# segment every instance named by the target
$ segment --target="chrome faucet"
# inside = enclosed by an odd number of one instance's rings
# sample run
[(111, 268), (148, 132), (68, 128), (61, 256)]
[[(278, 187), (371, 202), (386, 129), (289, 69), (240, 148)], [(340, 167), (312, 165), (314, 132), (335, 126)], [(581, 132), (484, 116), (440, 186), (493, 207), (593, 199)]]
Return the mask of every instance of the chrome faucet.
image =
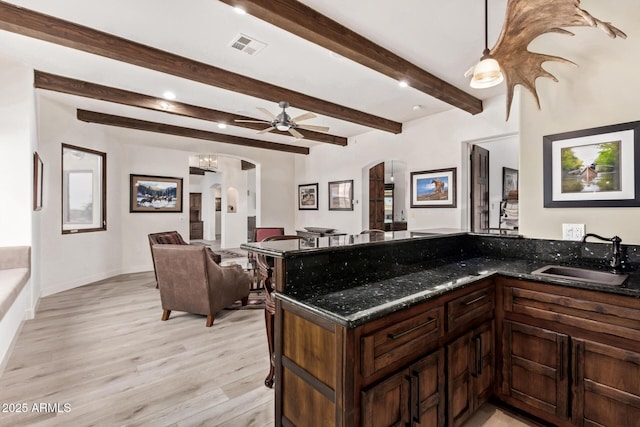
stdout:
[(623, 274), (623, 269), (621, 259), (621, 251), (620, 246), (621, 242), (621, 238), (617, 236), (610, 238), (605, 238), (596, 234), (591, 233), (587, 233), (582, 237), (582, 242), (586, 242), (587, 237), (594, 237), (603, 241), (610, 241), (613, 245), (613, 249), (612, 258), (609, 263), (610, 269), (613, 274)]

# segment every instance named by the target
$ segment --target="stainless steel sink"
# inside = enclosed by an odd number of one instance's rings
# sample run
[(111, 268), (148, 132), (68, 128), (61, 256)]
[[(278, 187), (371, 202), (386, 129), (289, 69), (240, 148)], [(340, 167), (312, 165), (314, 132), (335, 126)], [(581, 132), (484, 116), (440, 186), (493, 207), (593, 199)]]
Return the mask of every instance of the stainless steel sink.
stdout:
[(618, 286), (622, 285), (629, 276), (626, 274), (615, 274), (604, 271), (599, 271), (587, 269), (570, 267), (552, 265), (548, 265), (532, 272), (531, 274), (562, 279), (575, 280), (583, 282), (594, 283), (603, 285)]

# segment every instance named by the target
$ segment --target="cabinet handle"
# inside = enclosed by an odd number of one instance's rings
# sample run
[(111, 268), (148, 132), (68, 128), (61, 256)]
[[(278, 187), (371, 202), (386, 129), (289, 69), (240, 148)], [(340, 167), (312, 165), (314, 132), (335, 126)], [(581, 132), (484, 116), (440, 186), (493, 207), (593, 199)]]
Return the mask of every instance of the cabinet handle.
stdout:
[(560, 381), (564, 380), (565, 374), (565, 367), (564, 369), (565, 361), (565, 343), (562, 343), (560, 350), (559, 363), (559, 371)]
[(434, 318), (430, 318), (429, 320), (408, 330), (402, 332), (394, 335), (395, 334), (388, 334), (387, 337), (392, 340), (395, 340), (400, 338), (408, 334), (417, 330), (434, 322), (438, 319)]
[(406, 426), (411, 426), (412, 423), (415, 418), (415, 406), (414, 402), (415, 396), (415, 385), (414, 376), (412, 375), (406, 375), (405, 378), (409, 383), (410, 390), (409, 395), (409, 417), (411, 421), (411, 423), (407, 423)]
[(579, 374), (579, 369), (580, 353), (582, 349), (582, 346), (580, 342), (576, 342), (574, 354), (575, 358), (574, 365), (574, 370), (573, 374), (574, 384), (577, 388), (579, 384), (578, 372)]
[(419, 372), (413, 370), (412, 375), (416, 380), (417, 388), (416, 395), (414, 399), (415, 408), (415, 412), (412, 417), (414, 422), (421, 424), (421, 388), (420, 381)]
[(488, 296), (488, 294), (484, 294), (472, 300), (464, 302), (462, 303), (466, 306), (472, 305), (473, 304), (484, 299)]
[(476, 375), (474, 376), (480, 376), (482, 373), (482, 364), (483, 360), (482, 349), (482, 339), (480, 335), (475, 336), (476, 350)]

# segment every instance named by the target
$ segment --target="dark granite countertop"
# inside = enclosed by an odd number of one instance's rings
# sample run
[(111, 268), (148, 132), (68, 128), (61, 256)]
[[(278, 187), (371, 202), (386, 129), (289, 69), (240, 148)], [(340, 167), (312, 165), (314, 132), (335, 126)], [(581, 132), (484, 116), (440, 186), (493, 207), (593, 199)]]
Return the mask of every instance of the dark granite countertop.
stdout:
[(456, 289), (464, 288), (482, 279), (498, 274), (509, 277), (519, 278), (583, 289), (599, 291), (640, 298), (640, 272), (632, 272), (623, 286), (609, 286), (570, 280), (533, 275), (532, 271), (549, 264), (561, 264), (535, 259), (514, 259), (491, 256), (480, 256), (468, 258), (432, 260), (420, 266), (412, 266), (407, 274), (368, 283), (357, 283), (337, 289), (319, 284), (295, 288), (277, 294), (278, 298), (297, 305), (339, 324), (352, 328), (370, 321)]
[(402, 231), (393, 231), (382, 233), (332, 236), (313, 238), (307, 238), (299, 240), (286, 240), (262, 242), (251, 242), (240, 245), (242, 249), (282, 258), (288, 258), (311, 253), (332, 252), (352, 249), (354, 246), (375, 244), (376, 245), (393, 244), (394, 242), (447, 236), (464, 235), (469, 232), (463, 230), (444, 228), (422, 230)]

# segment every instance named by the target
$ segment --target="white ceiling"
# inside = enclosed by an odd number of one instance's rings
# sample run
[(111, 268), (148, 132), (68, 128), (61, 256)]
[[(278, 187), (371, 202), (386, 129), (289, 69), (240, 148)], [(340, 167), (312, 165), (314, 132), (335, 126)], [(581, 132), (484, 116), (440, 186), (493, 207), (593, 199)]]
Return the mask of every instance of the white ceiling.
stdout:
[[(114, 0), (103, 2), (80, 0), (11, 0), (13, 4), (74, 22), (299, 92), (399, 122), (404, 122), (453, 108), (446, 104), (412, 88), (400, 88), (393, 79), (371, 70), (249, 15), (238, 15), (230, 6), (215, 0), (190, 0), (186, 2), (171, 0)], [(472, 90), (463, 74), (481, 55), (483, 48), (483, 2), (467, 0), (430, 1), (422, 0), (344, 0), (340, 1), (304, 0), (302, 2), (437, 76), (483, 100), (504, 92), (504, 85), (488, 90)], [(154, 96), (161, 96), (166, 89), (177, 93), (177, 101), (224, 111), (261, 118), (255, 107), (263, 107), (277, 114), (277, 100), (264, 100), (232, 92), (0, 30), (0, 55), (25, 62), (38, 70)], [(283, 143), (311, 147), (319, 143), (299, 140), (287, 135), (256, 135), (256, 131), (230, 126), (221, 132), (214, 123), (73, 96), (46, 92), (46, 96), (73, 107)], [(370, 128), (323, 116), (303, 123), (329, 126), (331, 135), (352, 136), (367, 132)], [(489, 45), (493, 44), (500, 32), (507, 0), (489, 0)], [(241, 32), (269, 45), (255, 57), (232, 49), (230, 43)], [(293, 117), (304, 112), (291, 107), (289, 113)], [(415, 105), (423, 106), (418, 112), (411, 108)]]

